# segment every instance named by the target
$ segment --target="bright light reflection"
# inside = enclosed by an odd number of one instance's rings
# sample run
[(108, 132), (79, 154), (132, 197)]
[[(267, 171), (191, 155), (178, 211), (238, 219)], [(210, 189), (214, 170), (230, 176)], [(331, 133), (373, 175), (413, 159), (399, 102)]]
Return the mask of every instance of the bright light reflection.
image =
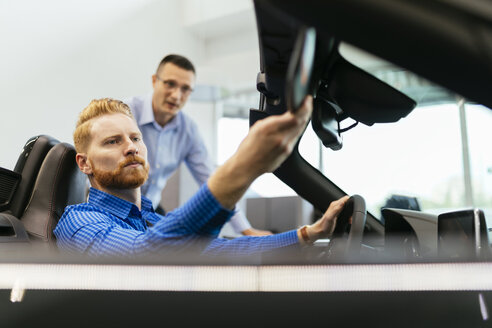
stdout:
[(310, 291), (316, 292), (323, 291), (335, 292), (344, 291), (481, 291), (492, 290), (492, 281), (489, 276), (492, 271), (492, 263), (436, 263), (430, 264), (337, 265), (263, 266), (154, 266), (120, 265), (36, 264), (0, 264), (2, 275), (0, 282), (0, 289), (17, 289), (20, 278), (23, 289), (96, 290), (194, 291), (241, 291), (245, 292)]

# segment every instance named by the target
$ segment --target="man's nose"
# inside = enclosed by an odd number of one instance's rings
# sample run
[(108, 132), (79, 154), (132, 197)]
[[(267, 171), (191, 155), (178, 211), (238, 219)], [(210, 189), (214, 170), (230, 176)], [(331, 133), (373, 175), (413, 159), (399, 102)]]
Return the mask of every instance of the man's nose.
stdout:
[(178, 100), (182, 100), (181, 99), (183, 95), (183, 94), (180, 87), (175, 87), (171, 92), (171, 97)]
[(138, 154), (139, 151), (137, 146), (135, 142), (134, 142), (130, 139), (128, 139), (125, 146), (125, 155), (134, 155)]

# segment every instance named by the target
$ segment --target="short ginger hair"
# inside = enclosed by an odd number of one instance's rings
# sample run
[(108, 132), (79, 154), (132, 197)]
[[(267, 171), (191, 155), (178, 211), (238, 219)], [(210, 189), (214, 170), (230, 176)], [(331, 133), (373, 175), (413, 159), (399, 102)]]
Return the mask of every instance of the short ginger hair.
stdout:
[(92, 125), (91, 121), (95, 118), (105, 115), (118, 113), (123, 114), (133, 119), (134, 118), (128, 105), (119, 100), (108, 98), (104, 98), (92, 100), (88, 106), (82, 110), (77, 121), (75, 130), (73, 134), (74, 145), (77, 152), (80, 153), (86, 152), (91, 140), (91, 129)]

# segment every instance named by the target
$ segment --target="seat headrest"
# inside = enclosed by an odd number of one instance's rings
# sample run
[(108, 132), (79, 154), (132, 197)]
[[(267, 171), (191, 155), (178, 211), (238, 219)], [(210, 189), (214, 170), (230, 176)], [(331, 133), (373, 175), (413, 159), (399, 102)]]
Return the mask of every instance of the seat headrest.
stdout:
[(21, 179), (13, 196), (9, 208), (10, 213), (14, 216), (19, 218), (23, 213), (30, 198), (32, 190), (42, 163), (46, 155), (53, 146), (60, 142), (56, 139), (46, 135), (39, 135), (29, 139), (24, 146), (23, 150), (19, 156), (13, 172), (21, 173)]
[(79, 203), (85, 202), (86, 196), (87, 177), (79, 169), (76, 163), (75, 158), (76, 152), (73, 146), (67, 143), (57, 143), (48, 153), (43, 162), (36, 180), (31, 198), (25, 212), (21, 219), (27, 231), (33, 239), (39, 239), (45, 241), (55, 241), (53, 231), (66, 206)]

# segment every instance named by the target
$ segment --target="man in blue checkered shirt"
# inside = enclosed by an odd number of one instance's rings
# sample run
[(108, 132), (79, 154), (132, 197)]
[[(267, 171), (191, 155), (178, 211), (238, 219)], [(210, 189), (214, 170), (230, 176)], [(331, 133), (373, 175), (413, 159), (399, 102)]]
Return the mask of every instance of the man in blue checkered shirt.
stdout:
[(308, 96), (299, 110), (294, 113), (290, 111), (261, 120), (254, 125), (233, 156), (221, 166), (186, 204), (164, 216), (154, 213), (151, 201), (141, 195), (140, 187), (148, 177), (147, 149), (142, 140), (142, 136), (128, 106), (122, 102), (107, 98), (92, 101), (80, 114), (74, 134), (74, 144), (77, 151), (76, 160), (81, 171), (88, 175), (91, 185), (87, 203), (68, 206), (54, 231), (57, 238), (57, 245), (64, 250), (92, 255), (135, 256), (186, 250), (197, 246), (203, 254), (220, 255), (247, 255), (260, 253), (297, 244), (309, 244), (318, 239), (328, 237), (333, 231), (337, 217), (349, 196), (332, 202), (322, 218), (313, 224), (299, 229), (264, 237), (240, 237), (231, 240), (216, 238), (222, 226), (232, 215), (236, 203), (255, 179), (263, 173), (275, 170), (291, 152), (303, 131), (312, 111), (312, 98)]

